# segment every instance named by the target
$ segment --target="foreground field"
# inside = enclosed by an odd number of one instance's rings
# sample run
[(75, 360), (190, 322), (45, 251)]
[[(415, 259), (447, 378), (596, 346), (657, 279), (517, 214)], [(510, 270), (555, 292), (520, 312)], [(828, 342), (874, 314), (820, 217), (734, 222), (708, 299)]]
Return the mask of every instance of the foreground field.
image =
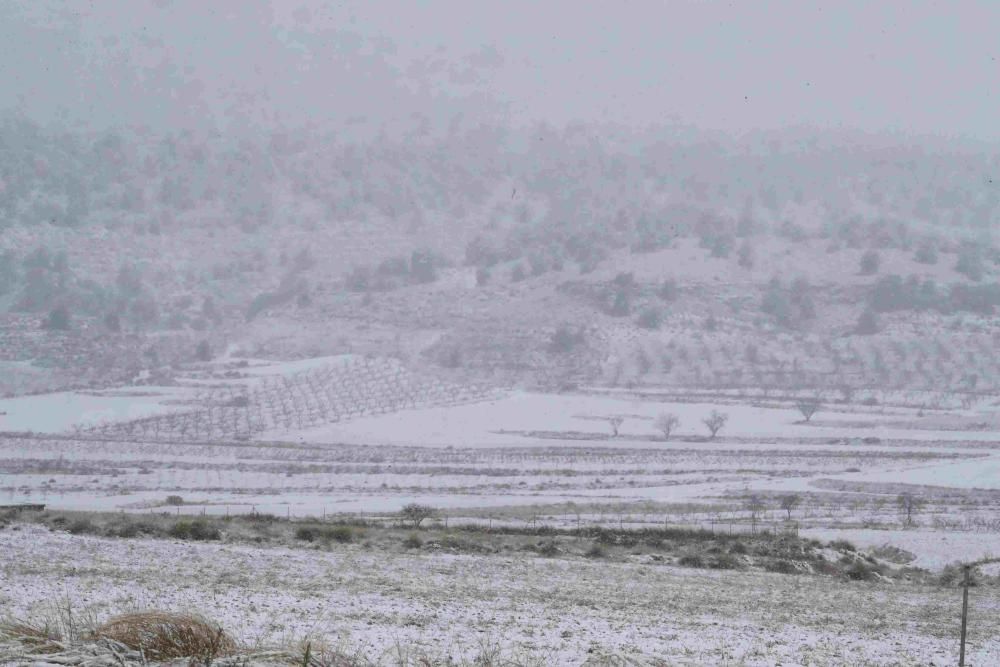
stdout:
[[(473, 658), (487, 645), (499, 646), (514, 664), (582, 664), (594, 655), (643, 660), (648, 664), (811, 665), (949, 665), (955, 662), (960, 591), (952, 587), (904, 582), (847, 581), (834, 577), (690, 569), (636, 557), (585, 559), (517, 553), (479, 555), (418, 551), (412, 553), (352, 544), (316, 549), (76, 536), (16, 522), (0, 533), (0, 551), (6, 555), (0, 574), (0, 607), (24, 618), (66, 603), (101, 617), (129, 609), (195, 610), (219, 622), (244, 643), (257, 646), (294, 643), (307, 637), (369, 657), (380, 664), (415, 664), (421, 656), (436, 664)], [(1000, 605), (992, 587), (973, 591), (970, 665), (986, 665), (1000, 662)]]
[[(960, 598), (949, 565), (1000, 553), (1000, 421), (996, 405), (927, 410), (901, 399), (889, 405), (827, 403), (807, 421), (794, 396), (758, 398), (594, 390), (566, 395), (494, 390), (419, 377), (390, 362), (334, 358), (293, 366), (261, 362), (200, 369), (171, 391), (26, 398), (5, 402), (6, 424), (20, 426), (0, 436), (0, 504), (45, 503), (50, 517), (35, 524), (22, 517), (0, 532), (0, 607), (18, 616), (39, 615), (59, 600), (101, 617), (138, 608), (198, 612), (223, 624), (243, 646), (298, 646), (309, 637), (376, 664), (563, 664), (938, 665), (955, 663)], [(585, 531), (610, 528), (621, 531), (696, 530), (711, 540), (756, 539), (763, 531), (820, 540), (825, 559), (798, 561), (727, 549), (692, 554), (618, 545), (608, 554)], [(230, 516), (264, 514), (295, 522), (317, 519), (364, 523), (370, 533), (342, 543), (291, 537), (293, 522), (251, 533), (223, 531), (208, 544), (169, 524), (203, 515), (226, 526)], [(973, 594), (970, 665), (1000, 663), (999, 603), (991, 572)], [(569, 547), (515, 542), (470, 546), (439, 535), (469, 526), (544, 535), (554, 529), (575, 535)], [(102, 511), (161, 526), (133, 530), (56, 517), (60, 510)], [(398, 527), (400, 508), (416, 501), (437, 511), (406, 545)], [(665, 413), (677, 416), (680, 425), (665, 439), (656, 421)], [(145, 393), (149, 402), (130, 415), (115, 408)], [(729, 418), (714, 436), (704, 423), (715, 411)], [(475, 662), (487, 648), (495, 662)]]

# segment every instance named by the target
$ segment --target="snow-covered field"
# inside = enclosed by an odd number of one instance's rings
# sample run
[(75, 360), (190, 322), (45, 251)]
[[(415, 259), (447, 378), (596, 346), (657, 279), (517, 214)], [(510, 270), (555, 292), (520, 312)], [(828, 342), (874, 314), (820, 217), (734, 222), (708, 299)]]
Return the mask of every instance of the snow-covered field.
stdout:
[[(696, 526), (728, 532), (748, 530), (747, 497), (763, 499), (759, 522), (777, 528), (793, 522), (804, 536), (850, 540), (865, 549), (891, 544), (914, 554), (912, 565), (936, 571), (953, 562), (1000, 552), (1000, 433), (990, 428), (959, 430), (954, 424), (993, 424), (997, 415), (829, 405), (807, 423), (792, 404), (682, 403), (652, 396), (509, 394), (499, 398), (451, 405), (409, 406), (310, 427), (275, 428), (246, 439), (164, 440), (74, 429), (94, 419), (119, 422), (191, 407), (207, 384), (271, 381), (343, 360), (281, 365), (255, 361), (227, 379), (211, 369), (175, 388), (134, 388), (90, 394), (54, 394), (4, 401), (0, 444), (0, 504), (44, 503), (53, 509), (221, 514), (266, 513), (296, 518), (340, 514), (387, 517), (411, 501), (438, 507), (440, 520), (542, 525)], [(623, 655), (652, 654), (674, 664), (951, 664), (954, 660), (955, 590), (906, 583), (849, 583), (824, 577), (681, 569), (633, 557), (626, 562), (546, 559), (523, 553), (486, 556), (386, 553), (351, 544), (326, 552), (232, 544), (202, 545), (75, 536), (24, 526), (0, 532), (0, 607), (24, 613), (63, 595), (111, 611), (134, 607), (195, 609), (220, 620), (244, 639), (320, 633), (373, 656), (405, 644), (434, 655), (470, 655), (490, 635), (510, 651), (540, 655), (554, 664), (581, 662), (592, 649)], [(1000, 661), (995, 599), (977, 595), (972, 665)], [(921, 502), (909, 526), (895, 504), (900, 493), (913, 493)], [(681, 424), (665, 442), (654, 421), (663, 413), (676, 414)], [(714, 439), (701, 422), (716, 410), (729, 419)], [(799, 498), (783, 510), (781, 496)], [(615, 436), (609, 418), (622, 418)]]
[[(696, 570), (667, 566), (638, 556), (624, 562), (567, 560), (526, 554), (477, 556), (436, 553), (392, 553), (357, 545), (338, 546), (331, 551), (68, 536), (33, 525), (0, 531), (0, 608), (25, 616), (57, 602), (104, 614), (135, 608), (193, 609), (219, 621), (245, 642), (281, 642), (311, 636), (385, 660), (402, 648), (440, 660), (475, 656), (483, 644), (496, 641), (507, 655), (540, 657), (545, 664), (580, 664), (595, 654), (607, 653), (634, 658), (650, 656), (678, 665), (954, 665), (960, 594), (955, 588), (906, 584), (847, 583), (827, 577)], [(986, 665), (1000, 662), (1000, 602), (992, 593), (973, 591), (969, 664)]]
[(86, 427), (105, 422), (121, 422), (168, 413), (180, 409), (181, 402), (192, 399), (194, 394), (190, 389), (183, 387), (149, 387), (131, 387), (109, 392), (62, 392), (4, 399), (0, 399), (0, 431), (13, 432), (28, 432), (52, 434), (69, 432), (75, 427)]
[[(8, 401), (6, 421), (40, 433), (60, 431), (65, 435), (0, 436), (0, 503), (43, 502), (56, 509), (162, 511), (167, 496), (181, 496), (185, 502), (173, 512), (223, 514), (256, 511), (296, 517), (343, 513), (390, 514), (411, 501), (436, 506), (453, 518), (539, 519), (556, 524), (580, 520), (604, 523), (627, 514), (630, 525), (744, 523), (743, 500), (751, 492), (767, 499), (766, 520), (794, 519), (804, 529), (901, 529), (895, 499), (903, 484), (928, 500), (915, 522), (927, 528), (974, 517), (979, 531), (1000, 505), (1000, 434), (991, 430), (964, 431), (937, 428), (947, 415), (918, 416), (914, 411), (825, 408), (808, 424), (794, 407), (668, 402), (601, 395), (551, 395), (517, 392), (500, 399), (442, 407), (419, 407), (350, 419), (326, 426), (270, 432), (252, 441), (162, 442), (73, 436), (71, 425), (96, 411), (106, 415), (119, 402), (141, 412), (176, 409), (190, 386), (155, 391), (135, 388), (99, 395), (45, 395)], [(282, 366), (254, 360), (238, 379), (311, 370), (317, 363), (296, 362)], [(681, 424), (666, 442), (655, 428), (655, 418), (665, 411), (677, 415)], [(709, 439), (702, 420), (716, 409), (730, 417), (716, 439)], [(929, 564), (952, 561), (930, 540), (920, 545)], [(802, 500), (788, 515), (779, 509), (778, 494), (798, 494)], [(991, 551), (995, 529), (981, 535), (982, 552)], [(607, 418), (617, 415), (624, 418), (614, 438)]]
[(655, 418), (664, 413), (676, 414), (680, 423), (673, 437), (705, 436), (707, 431), (703, 421), (714, 410), (725, 412), (729, 418), (722, 432), (727, 437), (767, 438), (866, 438), (959, 441), (994, 441), (1000, 438), (996, 432), (922, 429), (915, 410), (910, 416), (915, 428), (899, 428), (900, 414), (886, 415), (857, 412), (821, 412), (814, 423), (805, 423), (796, 407), (770, 408), (736, 404), (682, 403), (586, 395), (561, 395), (515, 392), (503, 398), (464, 405), (400, 411), (392, 414), (354, 419), (349, 422), (287, 432), (265, 434), (261, 439), (279, 438), (305, 442), (342, 442), (420, 446), (452, 446), (456, 447), (522, 445), (538, 442), (538, 438), (515, 436), (510, 431), (589, 432), (608, 434), (609, 426), (601, 417), (624, 416), (617, 441), (629, 443), (630, 437), (660, 437)]

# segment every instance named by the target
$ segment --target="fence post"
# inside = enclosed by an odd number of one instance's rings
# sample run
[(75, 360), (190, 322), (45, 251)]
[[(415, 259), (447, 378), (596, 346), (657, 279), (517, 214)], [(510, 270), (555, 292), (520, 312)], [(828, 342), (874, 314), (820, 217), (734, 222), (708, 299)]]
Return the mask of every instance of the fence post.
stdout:
[(963, 599), (961, 623), (961, 631), (960, 650), (959, 667), (965, 667), (965, 654), (967, 627), (968, 599), (970, 572), (970, 565), (964, 565), (963, 594)]

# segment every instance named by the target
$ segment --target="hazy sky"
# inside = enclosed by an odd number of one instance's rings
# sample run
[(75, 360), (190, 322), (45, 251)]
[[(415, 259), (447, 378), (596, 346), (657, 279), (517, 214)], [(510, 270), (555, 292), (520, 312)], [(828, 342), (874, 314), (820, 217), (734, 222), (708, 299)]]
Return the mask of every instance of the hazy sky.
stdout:
[(303, 2), (299, 0), (96, 0), (92, 1), (8, 0), (0, 5), (0, 106), (46, 121), (60, 117), (99, 124), (216, 125), (314, 121), (339, 125), (361, 117), (405, 119), (418, 111), (445, 122), (453, 114), (507, 114), (515, 121), (593, 119), (647, 123), (667, 119), (732, 131), (806, 124), (958, 134), (984, 138), (1000, 138), (1000, 47), (1000, 2), (733, 2), (435, 1)]

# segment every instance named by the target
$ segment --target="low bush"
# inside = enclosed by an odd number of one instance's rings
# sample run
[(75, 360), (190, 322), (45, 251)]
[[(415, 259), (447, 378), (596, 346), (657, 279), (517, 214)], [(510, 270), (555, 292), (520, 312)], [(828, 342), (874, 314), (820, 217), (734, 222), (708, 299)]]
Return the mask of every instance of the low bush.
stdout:
[(687, 554), (680, 557), (677, 562), (680, 566), (700, 568), (704, 567), (704, 561), (700, 555), (694, 554)]
[(201, 519), (195, 520), (182, 520), (175, 523), (168, 531), (168, 536), (178, 539), (196, 541), (208, 541), (221, 539), (221, 534), (218, 528)]
[(113, 523), (105, 528), (105, 535), (108, 537), (132, 539), (144, 535), (157, 536), (163, 532), (153, 524), (140, 521), (123, 520), (124, 521)]
[(584, 553), (585, 557), (589, 558), (598, 559), (606, 557), (606, 552), (603, 546), (599, 543), (595, 543)]
[(793, 562), (785, 559), (772, 559), (765, 562), (764, 565), (765, 570), (776, 573), (787, 574), (794, 574), (798, 572), (798, 570)]
[(857, 550), (856, 546), (851, 542), (845, 539), (839, 539), (828, 542), (828, 546), (832, 549), (840, 551), (845, 551), (856, 552)]
[(355, 541), (355, 532), (350, 526), (336, 526), (325, 531), (324, 538), (330, 540), (341, 543), (349, 543)]
[(889, 544), (884, 544), (872, 550), (872, 553), (879, 558), (886, 561), (897, 564), (906, 564), (916, 560), (916, 555), (911, 552)]
[(294, 534), (295, 539), (300, 541), (313, 542), (317, 540), (319, 536), (320, 530), (315, 527), (302, 526), (297, 528)]
[(849, 579), (857, 581), (869, 581), (875, 579), (878, 572), (877, 568), (861, 560), (856, 560), (853, 564), (846, 569), (845, 574)]
[(708, 561), (708, 567), (712, 569), (728, 570), (735, 569), (739, 569), (745, 564), (738, 556), (731, 554), (720, 554), (715, 556)]
[(77, 519), (68, 524), (67, 531), (73, 535), (87, 535), (99, 533), (97, 526), (88, 519)]
[(538, 553), (547, 557), (555, 557), (561, 552), (555, 541), (550, 540), (545, 542), (538, 546)]
[(423, 543), (420, 537), (416, 533), (412, 533), (405, 538), (403, 542), (403, 546), (408, 549), (418, 549), (422, 547)]

